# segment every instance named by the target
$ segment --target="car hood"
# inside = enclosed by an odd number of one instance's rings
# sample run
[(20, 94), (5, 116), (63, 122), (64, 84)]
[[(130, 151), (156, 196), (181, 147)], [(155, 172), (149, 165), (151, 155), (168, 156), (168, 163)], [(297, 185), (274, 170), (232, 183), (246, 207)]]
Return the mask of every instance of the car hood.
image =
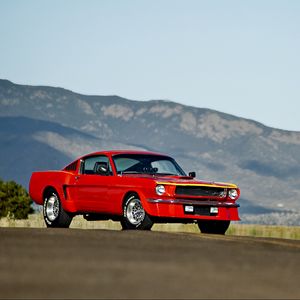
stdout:
[(186, 176), (162, 176), (146, 174), (124, 174), (123, 176), (129, 177), (142, 178), (147, 178), (147, 179), (156, 181), (157, 184), (170, 185), (174, 185), (195, 186), (206, 186), (210, 187), (229, 188), (237, 188), (237, 185), (231, 183), (206, 181), (194, 179), (190, 177)]

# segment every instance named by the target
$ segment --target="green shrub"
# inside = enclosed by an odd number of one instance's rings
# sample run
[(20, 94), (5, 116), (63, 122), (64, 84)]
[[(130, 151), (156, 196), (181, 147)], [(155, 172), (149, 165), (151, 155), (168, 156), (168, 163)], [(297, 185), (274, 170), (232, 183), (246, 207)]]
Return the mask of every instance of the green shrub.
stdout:
[(4, 182), (0, 178), (0, 218), (7, 216), (14, 219), (27, 219), (29, 214), (33, 212), (33, 210), (31, 206), (32, 202), (25, 188), (13, 181)]

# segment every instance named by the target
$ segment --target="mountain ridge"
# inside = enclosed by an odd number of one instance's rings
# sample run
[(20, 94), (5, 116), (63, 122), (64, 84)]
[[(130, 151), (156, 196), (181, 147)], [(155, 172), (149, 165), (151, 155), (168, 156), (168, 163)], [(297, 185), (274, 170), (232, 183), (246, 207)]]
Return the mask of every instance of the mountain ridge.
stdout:
[(186, 107), (186, 108), (203, 110), (214, 113), (214, 112), (221, 115), (239, 119), (255, 123), (258, 126), (262, 127), (276, 130), (281, 131), (287, 133), (300, 133), (300, 131), (290, 130), (283, 129), (269, 126), (261, 122), (254, 120), (253, 119), (235, 115), (206, 107), (199, 107), (188, 105), (178, 102), (170, 100), (164, 99), (135, 100), (133, 100), (117, 95), (105, 95), (85, 94), (81, 93), (61, 87), (57, 87), (44, 85), (35, 85), (17, 84), (9, 80), (5, 79), (0, 79), (0, 88), (7, 86), (13, 87), (15, 86), (27, 88), (31, 88), (35, 89), (37, 88), (55, 90), (60, 90), (63, 92), (69, 93), (75, 95), (86, 98), (90, 98), (87, 100), (93, 100), (97, 101), (99, 97), (108, 98), (115, 100), (120, 100), (125, 101), (129, 103), (134, 103), (138, 104), (142, 103), (159, 104), (163, 103), (166, 104), (173, 104)]

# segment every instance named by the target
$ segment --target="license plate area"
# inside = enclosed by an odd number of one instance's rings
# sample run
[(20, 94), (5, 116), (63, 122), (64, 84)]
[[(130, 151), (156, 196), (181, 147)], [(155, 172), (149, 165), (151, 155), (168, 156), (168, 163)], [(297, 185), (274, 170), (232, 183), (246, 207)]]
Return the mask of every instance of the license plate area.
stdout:
[(184, 207), (184, 213), (187, 214), (192, 215), (209, 216), (216, 216), (218, 213), (218, 207), (206, 206), (187, 205), (186, 205)]

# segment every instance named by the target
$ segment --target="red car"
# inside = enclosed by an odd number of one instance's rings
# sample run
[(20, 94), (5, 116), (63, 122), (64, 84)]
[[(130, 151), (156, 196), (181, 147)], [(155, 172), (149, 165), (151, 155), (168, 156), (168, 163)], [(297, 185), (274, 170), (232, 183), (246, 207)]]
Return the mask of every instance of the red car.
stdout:
[(69, 227), (73, 216), (82, 214), (86, 220), (109, 220), (120, 221), (123, 229), (139, 229), (150, 230), (153, 224), (165, 222), (197, 223), (202, 233), (209, 233), (224, 234), (232, 220), (239, 220), (238, 211), (239, 204), (235, 204), (241, 192), (235, 184), (199, 181), (194, 179), (196, 172), (190, 172), (188, 177), (174, 159), (166, 155), (151, 152), (137, 151), (106, 151), (89, 154), (76, 160), (60, 171), (33, 172), (30, 182), (29, 191), (31, 198), (38, 204), (43, 206), (43, 213), (45, 222), (48, 227)]

